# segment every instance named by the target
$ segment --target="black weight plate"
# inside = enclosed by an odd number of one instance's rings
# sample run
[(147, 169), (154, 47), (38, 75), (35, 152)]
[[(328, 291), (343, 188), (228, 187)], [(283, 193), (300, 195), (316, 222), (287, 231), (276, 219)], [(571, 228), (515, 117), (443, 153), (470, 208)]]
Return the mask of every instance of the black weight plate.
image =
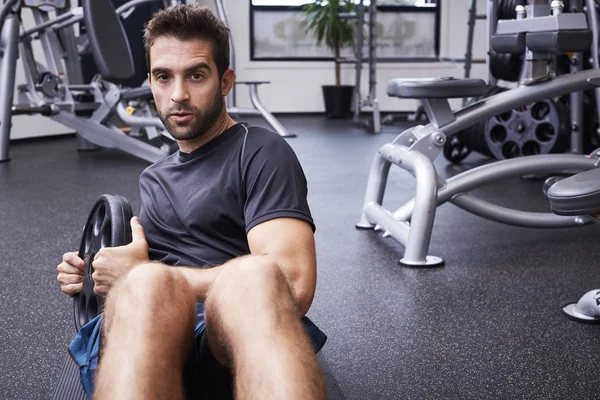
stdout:
[(93, 271), (92, 262), (97, 252), (102, 248), (120, 246), (128, 244), (132, 241), (130, 222), (133, 214), (131, 206), (126, 198), (116, 195), (104, 194), (98, 198), (91, 210), (84, 228), (78, 254), (84, 261), (84, 270), (83, 291), (75, 295), (73, 300), (75, 325), (78, 330), (102, 311), (103, 299), (94, 293), (94, 282), (92, 278)]
[(443, 154), (445, 158), (449, 161), (454, 164), (458, 164), (463, 160), (470, 154), (472, 149), (467, 145), (464, 142), (459, 133), (450, 139), (445, 144), (443, 148)]
[(569, 116), (562, 103), (550, 99), (546, 99), (490, 118), (486, 121), (485, 132), (485, 138), (488, 147), (493, 157), (499, 160), (539, 154), (547, 154), (564, 151), (563, 146), (569, 132)]
[[(444, 157), (449, 161), (454, 164), (460, 163), (464, 159), (473, 151), (475, 151), (487, 156), (491, 157), (492, 155), (485, 140), (484, 133), (485, 126), (487, 122), (484, 120), (476, 123), (460, 131), (446, 141), (443, 150)], [(491, 86), (481, 98), (473, 99), (473, 103), (484, 98), (490, 97), (507, 90), (503, 88), (495, 86)]]

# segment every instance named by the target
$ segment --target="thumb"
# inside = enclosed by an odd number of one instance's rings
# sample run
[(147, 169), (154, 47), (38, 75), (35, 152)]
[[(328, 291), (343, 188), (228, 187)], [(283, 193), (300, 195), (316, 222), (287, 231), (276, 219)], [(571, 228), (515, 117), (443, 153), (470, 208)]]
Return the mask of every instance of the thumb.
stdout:
[(145, 234), (144, 229), (140, 223), (138, 217), (133, 217), (130, 222), (131, 227), (132, 231), (132, 242), (145, 241)]

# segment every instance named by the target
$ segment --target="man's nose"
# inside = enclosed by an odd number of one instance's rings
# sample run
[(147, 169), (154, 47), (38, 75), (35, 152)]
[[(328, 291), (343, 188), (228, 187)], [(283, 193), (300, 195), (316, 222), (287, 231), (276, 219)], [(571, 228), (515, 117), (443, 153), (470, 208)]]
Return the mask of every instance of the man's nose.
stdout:
[(176, 80), (171, 95), (171, 101), (172, 101), (176, 103), (180, 103), (184, 102), (189, 99), (189, 94), (186, 86), (182, 80)]

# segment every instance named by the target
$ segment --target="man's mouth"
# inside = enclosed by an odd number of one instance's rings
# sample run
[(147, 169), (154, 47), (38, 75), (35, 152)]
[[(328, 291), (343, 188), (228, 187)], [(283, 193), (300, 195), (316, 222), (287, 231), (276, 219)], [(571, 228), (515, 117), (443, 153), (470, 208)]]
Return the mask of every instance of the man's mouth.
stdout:
[(188, 120), (192, 118), (193, 114), (192, 113), (184, 112), (177, 112), (175, 113), (171, 113), (170, 112), (169, 117), (177, 122), (183, 122)]

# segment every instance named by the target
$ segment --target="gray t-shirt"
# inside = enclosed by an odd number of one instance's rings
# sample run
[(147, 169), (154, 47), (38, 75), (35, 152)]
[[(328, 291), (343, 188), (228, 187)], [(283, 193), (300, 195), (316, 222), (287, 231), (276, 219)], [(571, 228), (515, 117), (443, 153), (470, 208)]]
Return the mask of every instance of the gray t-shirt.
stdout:
[(297, 218), (308, 222), (315, 229), (307, 200), (307, 182), (301, 166), (293, 150), (285, 140), (266, 128), (237, 124), (210, 142), (189, 154), (178, 152), (148, 167), (140, 176), (140, 188), (142, 205), (139, 217), (148, 241), (150, 259), (161, 261), (169, 265), (204, 267), (220, 265), (233, 258), (250, 253), (246, 233), (255, 226), (270, 219), (285, 217)]

